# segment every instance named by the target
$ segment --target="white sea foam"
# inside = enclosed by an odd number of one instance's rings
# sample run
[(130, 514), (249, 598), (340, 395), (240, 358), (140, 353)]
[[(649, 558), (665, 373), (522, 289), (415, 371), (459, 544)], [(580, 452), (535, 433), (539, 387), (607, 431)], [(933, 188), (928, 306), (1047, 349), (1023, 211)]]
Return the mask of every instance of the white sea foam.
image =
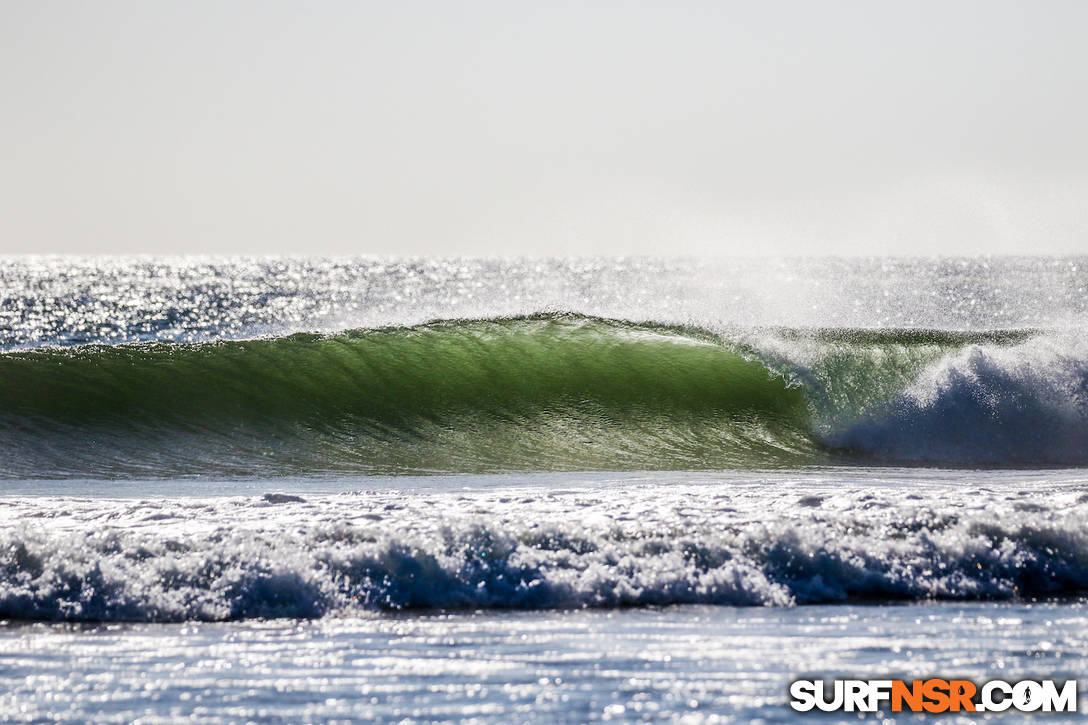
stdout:
[(1080, 338), (1050, 336), (1035, 338), (1011, 347), (970, 345), (932, 364), (889, 405), (878, 407), (844, 430), (829, 437), (831, 444), (892, 459), (991, 464), (1020, 464), (1043, 463), (1083, 464), (1088, 461), (1088, 350)]
[(164, 621), (348, 615), (381, 609), (595, 607), (687, 603), (778, 605), (897, 599), (1009, 598), (1088, 593), (1088, 537), (1081, 526), (1088, 507), (1078, 488), (1058, 490), (1043, 498), (1032, 492), (958, 491), (954, 497), (946, 493), (857, 487), (783, 491), (774, 486), (648, 486), (627, 488), (622, 499), (606, 491), (564, 492), (505, 491), (432, 494), (393, 492), (304, 496), (302, 501), (276, 497), (144, 501), (37, 499), (4, 502), (0, 531), (0, 617), (53, 620)]

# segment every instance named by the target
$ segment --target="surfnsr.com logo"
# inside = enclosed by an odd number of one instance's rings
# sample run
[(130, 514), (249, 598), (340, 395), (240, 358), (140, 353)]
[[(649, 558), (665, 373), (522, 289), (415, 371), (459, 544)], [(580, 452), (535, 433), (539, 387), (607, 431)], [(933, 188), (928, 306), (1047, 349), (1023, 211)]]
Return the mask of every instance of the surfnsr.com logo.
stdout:
[(1056, 680), (1026, 680), (1016, 681), (990, 680), (980, 685), (968, 680), (931, 678), (911, 681), (884, 679), (838, 679), (828, 682), (820, 680), (795, 680), (790, 687), (790, 705), (795, 711), (806, 712), (814, 710), (871, 713), (887, 709), (894, 712), (941, 713), (950, 712), (1003, 712), (1011, 709), (1021, 712), (1076, 712), (1078, 707), (1077, 682), (1070, 679), (1059, 684)]

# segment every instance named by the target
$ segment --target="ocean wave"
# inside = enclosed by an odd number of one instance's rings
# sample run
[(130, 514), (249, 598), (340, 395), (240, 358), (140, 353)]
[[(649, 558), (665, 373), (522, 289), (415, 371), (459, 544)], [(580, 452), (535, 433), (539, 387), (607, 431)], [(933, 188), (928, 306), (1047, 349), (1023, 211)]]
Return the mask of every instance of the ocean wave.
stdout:
[(885, 461), (933, 464), (1066, 464), (1088, 462), (1088, 357), (1079, 345), (1040, 331), (953, 332), (932, 330), (768, 329), (714, 332), (696, 327), (642, 323), (556, 313), (234, 341), (97, 345), (12, 351), (0, 355), (0, 476), (29, 478), (300, 475), (334, 472), (382, 473), (752, 468)]
[(0, 529), (0, 618), (79, 621), (208, 621), (279, 617), (353, 616), (376, 611), (427, 608), (570, 608), (700, 603), (786, 606), (819, 603), (905, 600), (1023, 599), (1088, 593), (1088, 539), (1083, 528), (1084, 503), (1070, 501), (1051, 509), (1032, 500), (974, 510), (936, 500), (883, 502), (871, 493), (817, 497), (817, 504), (775, 512), (781, 491), (765, 491), (738, 514), (736, 501), (709, 497), (705, 489), (680, 495), (647, 490), (625, 497), (625, 502), (577, 500), (556, 505), (545, 496), (516, 499), (480, 496), (405, 499), (395, 493), (363, 501), (347, 496), (272, 504), (196, 501), (131, 504), (101, 503), (22, 504), (54, 519), (79, 514), (79, 525), (59, 528), (25, 525)]
[(247, 474), (307, 473), (324, 471), (401, 472), (603, 468), (730, 467), (768, 461), (808, 460), (815, 449), (806, 429), (807, 409), (803, 394), (764, 366), (702, 330), (558, 314), (470, 321), (446, 321), (419, 326), (198, 344), (97, 345), (0, 354), (0, 469), (9, 476)]

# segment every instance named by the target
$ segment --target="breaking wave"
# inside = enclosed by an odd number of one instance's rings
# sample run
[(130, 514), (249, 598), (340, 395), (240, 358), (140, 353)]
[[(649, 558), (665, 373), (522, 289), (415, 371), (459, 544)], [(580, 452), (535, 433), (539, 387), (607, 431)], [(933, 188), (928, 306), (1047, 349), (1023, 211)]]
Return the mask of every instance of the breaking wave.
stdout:
[(1088, 462), (1088, 359), (1078, 343), (1032, 330), (965, 333), (928, 330), (739, 330), (717, 333), (700, 328), (620, 321), (569, 314), (542, 314), (525, 317), (443, 321), (423, 325), (236, 341), (99, 345), (10, 351), (0, 355), (0, 475), (11, 477), (252, 476), (346, 472), (384, 473), (543, 470), (723, 469), (885, 461), (962, 465), (1075, 464)]
[[(63, 532), (23, 526), (0, 529), (0, 618), (83, 621), (169, 621), (353, 615), (373, 611), (425, 608), (509, 608), (602, 607), (696, 603), (787, 606), (796, 604), (904, 600), (1026, 599), (1088, 593), (1088, 540), (1082, 524), (1083, 503), (1052, 510), (1035, 503), (1016, 503), (999, 512), (957, 510), (944, 503), (878, 502), (868, 494), (844, 511), (813, 496), (787, 515), (772, 515), (774, 491), (742, 517), (729, 519), (732, 501), (699, 494), (669, 501), (669, 493), (650, 491), (618, 508), (608, 499), (614, 521), (602, 523), (578, 503), (548, 512), (544, 500), (415, 501), (420, 511), (389, 512), (401, 506), (395, 493), (371, 502), (302, 501), (299, 497), (265, 497), (276, 513), (238, 513), (233, 503), (163, 503), (134, 505), (148, 521), (125, 521), (125, 509), (110, 501), (86, 513), (84, 523)], [(173, 522), (190, 517), (213, 522), (207, 531), (191, 532)], [(67, 500), (59, 518), (87, 504)], [(321, 522), (306, 522), (307, 507), (321, 513)], [(98, 522), (104, 511), (116, 525)]]

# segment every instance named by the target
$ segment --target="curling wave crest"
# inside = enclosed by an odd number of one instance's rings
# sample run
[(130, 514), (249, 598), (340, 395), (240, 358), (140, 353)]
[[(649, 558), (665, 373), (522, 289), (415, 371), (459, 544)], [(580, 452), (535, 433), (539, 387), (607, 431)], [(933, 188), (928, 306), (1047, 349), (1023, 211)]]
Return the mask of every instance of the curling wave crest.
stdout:
[(709, 329), (552, 313), (521, 317), (439, 321), (422, 325), (203, 343), (148, 343), (17, 350), (0, 354), (0, 475), (19, 478), (312, 475), (332, 472), (389, 473), (603, 470), (713, 470), (886, 461), (950, 464), (1077, 464), (1088, 460), (1088, 356), (1076, 341), (1037, 331), (954, 332), (930, 330), (791, 329)]

